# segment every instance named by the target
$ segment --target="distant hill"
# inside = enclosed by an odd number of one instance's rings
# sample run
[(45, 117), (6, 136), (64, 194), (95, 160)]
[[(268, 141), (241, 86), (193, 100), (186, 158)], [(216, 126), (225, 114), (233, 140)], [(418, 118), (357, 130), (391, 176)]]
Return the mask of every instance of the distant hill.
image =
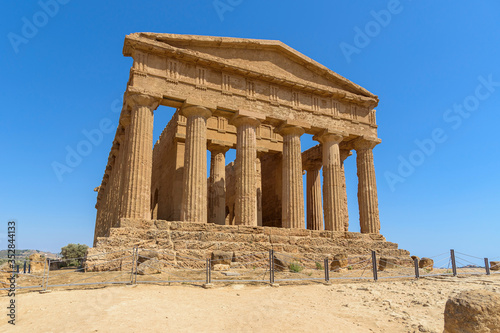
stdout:
[(458, 268), (484, 268), (484, 266), (480, 266), (471, 264), (469, 265), (468, 265), (460, 267)]
[[(47, 258), (49, 258), (54, 259), (59, 257), (58, 254), (36, 250), (29, 249), (21, 250), (16, 249), (16, 259), (23, 259), (35, 253), (37, 253), (41, 255), (43, 255)], [(0, 250), (0, 259), (7, 259), (8, 257), (8, 250)]]

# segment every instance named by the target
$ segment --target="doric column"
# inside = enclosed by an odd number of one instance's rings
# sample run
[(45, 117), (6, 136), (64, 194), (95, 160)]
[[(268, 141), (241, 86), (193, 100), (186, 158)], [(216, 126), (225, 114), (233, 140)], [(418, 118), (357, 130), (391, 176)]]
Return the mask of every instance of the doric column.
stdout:
[(225, 214), (226, 216), (225, 207), (226, 192), (225, 167), (225, 154), (229, 148), (224, 146), (216, 145), (209, 145), (209, 149), (211, 153), (211, 162), (209, 182), (208, 213), (208, 222), (223, 225), (225, 224)]
[(278, 131), (283, 137), (283, 153), (282, 176), (282, 226), (285, 228), (305, 229), (304, 212), (304, 200), (302, 174), (302, 159), (300, 137), (305, 131), (302, 127), (296, 126), (285, 126)]
[(159, 103), (158, 99), (147, 95), (139, 94), (135, 94), (127, 97), (127, 102), (131, 107), (131, 113), (126, 154), (124, 166), (125, 172), (123, 188), (123, 207), (120, 207), (122, 217), (149, 220), (151, 216), (150, 213), (150, 199), (152, 168), (153, 114)]
[(321, 189), (320, 168), (321, 170), (322, 163), (312, 163), (308, 165), (306, 170), (307, 174), (306, 178), (307, 196), (307, 228), (311, 230), (323, 230), (323, 211)]
[(183, 187), (183, 194), (181, 216), (181, 220), (192, 222), (207, 222), (207, 163), (206, 159), (207, 143), (207, 125), (206, 127), (207, 119), (212, 115), (209, 109), (199, 106), (188, 106), (181, 110), (182, 114), (187, 117), (184, 164)]
[(372, 139), (358, 138), (354, 143), (354, 148), (356, 149), (357, 157), (358, 192), (358, 199), (361, 233), (380, 233), (380, 225), (378, 205), (378, 201), (373, 154), (373, 148), (382, 141), (379, 139)]
[(342, 140), (343, 136), (339, 133), (335, 133), (325, 132), (315, 138), (322, 143), (323, 178), (324, 183), (323, 188), (324, 215), (325, 221), (325, 230), (344, 231), (344, 224), (342, 210), (342, 180), (340, 158), (339, 144)]
[(344, 230), (348, 232), (349, 223), (348, 206), (347, 195), (346, 182), (345, 173), (344, 162), (346, 158), (352, 155), (352, 152), (348, 149), (341, 149), (340, 152), (341, 173), (342, 189), (342, 210), (344, 225)]
[(256, 127), (261, 123), (256, 117), (241, 115), (237, 115), (230, 122), (237, 127), (237, 139), (235, 169), (236, 167), (236, 188), (235, 211), (235, 225), (243, 225), (258, 226), (257, 209), (257, 197), (255, 180), (256, 174)]
[(256, 163), (256, 184), (257, 206), (257, 224), (258, 226), (262, 226), (262, 169), (261, 162), (259, 154), (257, 154)]

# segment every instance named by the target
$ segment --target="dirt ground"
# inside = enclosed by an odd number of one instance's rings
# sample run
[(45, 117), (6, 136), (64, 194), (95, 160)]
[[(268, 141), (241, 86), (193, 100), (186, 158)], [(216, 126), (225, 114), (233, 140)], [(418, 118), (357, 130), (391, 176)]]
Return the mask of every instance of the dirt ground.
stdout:
[(336, 281), (330, 285), (315, 283), (282, 285), (277, 287), (261, 284), (217, 284), (213, 289), (204, 289), (199, 286), (185, 285), (130, 285), (81, 290), (63, 290), (55, 288), (51, 293), (26, 292), (16, 296), (17, 305), (16, 326), (9, 325), (6, 308), (9, 300), (6, 296), (0, 297), (0, 308), (6, 313), (1, 316), (0, 332), (235, 332), (442, 332), (444, 305), (449, 296), (464, 290), (485, 289), (500, 293), (500, 273), (489, 276), (429, 277), (418, 280), (396, 280), (388, 279), (375, 282), (368, 280), (358, 281)]

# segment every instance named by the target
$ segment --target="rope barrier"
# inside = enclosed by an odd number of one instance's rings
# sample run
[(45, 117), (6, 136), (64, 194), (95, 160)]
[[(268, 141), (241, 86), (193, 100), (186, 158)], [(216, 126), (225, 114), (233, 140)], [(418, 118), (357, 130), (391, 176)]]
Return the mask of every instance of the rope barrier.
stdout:
[[(89, 279), (94, 278), (94, 277), (99, 276), (105, 273), (109, 273), (111, 271), (103, 271), (96, 274), (89, 277), (88, 277), (75, 281), (68, 285), (75, 284), (79, 283), (77, 282), (85, 281)], [(124, 273), (119, 275), (120, 276), (121, 276), (125, 274), (129, 274), (128, 270), (127, 272)], [(49, 279), (54, 277), (55, 276), (50, 276)]]
[(483, 258), (481, 258), (470, 255), (456, 251), (455, 253), (458, 254), (460, 254), (470, 257), (481, 260), (485, 259)]
[[(101, 263), (96, 264), (91, 266), (79, 268), (75, 270), (71, 270), (63, 273), (52, 275), (55, 276), (59, 276), (75, 272), (82, 270), (87, 270), (94, 267), (99, 266), (112, 262), (124, 259), (125, 258), (133, 258), (133, 256), (127, 256), (119, 258), (118, 258)], [(128, 261), (124, 262), (127, 263)]]
[[(170, 283), (179, 282), (201, 282), (205, 280), (186, 280), (190, 277), (206, 273), (207, 263), (215, 264), (228, 259), (221, 258), (208, 261), (202, 259), (149, 249), (136, 248), (100, 253), (78, 258), (58, 258), (56, 262), (66, 262), (76, 260), (85, 260), (89, 265), (55, 274), (49, 270), (44, 271), (42, 275), (19, 272), (20, 276), (32, 279), (43, 279), (43, 283), (39, 285), (19, 287), (15, 289), (49, 287), (120, 283), (155, 283), (166, 282)], [(317, 263), (324, 264), (324, 260), (332, 260), (332, 258), (323, 258), (319, 260), (313, 255), (305, 256), (296, 256), (287, 253), (273, 252), (282, 263), (284, 270), (275, 270), (275, 274), (285, 274), (282, 279), (276, 279), (276, 281), (307, 281), (324, 280), (324, 277), (317, 277), (322, 270), (317, 268)], [(214, 281), (221, 282), (265, 282), (267, 275), (273, 273), (268, 269), (271, 258), (267, 256), (267, 252), (253, 252), (231, 257), (231, 269), (241, 269), (247, 277), (256, 278), (262, 276), (262, 280), (246, 279), (238, 279), (235, 274), (235, 279), (218, 279), (216, 274)], [(330, 280), (341, 279), (346, 280), (373, 279), (369, 277), (363, 277), (372, 264), (372, 258), (367, 255), (360, 255), (346, 258), (350, 269), (346, 270), (341, 266), (327, 272), (342, 272), (342, 276), (330, 277)], [(382, 271), (381, 279), (406, 278), (413, 278), (416, 274), (406, 275), (391, 275), (394, 274), (404, 274), (408, 270), (412, 270), (416, 268), (413, 263), (411, 267), (403, 265), (400, 257), (388, 256), (381, 256), (387, 259), (394, 271), (386, 270)], [(478, 265), (467, 258), (472, 258), (483, 261), (485, 259), (456, 251), (455, 261), (457, 266), (475, 265), (479, 267), (458, 267), (459, 274), (484, 274), (484, 264)], [(445, 269), (450, 270), (451, 259), (448, 252), (428, 257), (435, 260), (432, 268)], [(49, 280), (53, 281), (63, 276), (81, 272), (92, 276), (85, 276), (67, 284), (49, 284)], [(127, 271), (99, 282), (79, 283), (93, 279), (98, 279), (118, 269)], [(421, 277), (440, 276), (447, 276), (451, 274), (446, 272), (430, 274), (425, 268), (417, 268), (418, 272), (422, 271)], [(136, 268), (139, 264), (143, 267), (154, 269), (161, 274), (139, 274)], [(121, 253), (125, 255), (99, 263), (94, 263), (95, 258), (103, 257), (108, 259), (111, 254)], [(157, 281), (137, 281), (137, 275), (151, 276)], [(124, 282), (112, 282), (125, 275), (130, 275), (131, 279)], [(88, 272), (94, 268), (108, 265), (104, 270), (97, 272)], [(154, 260), (163, 266), (157, 267), (147, 260)], [(24, 261), (26, 262), (47, 264), (48, 260), (43, 261)], [(448, 264), (446, 268), (437, 267), (448, 259)], [(162, 280), (162, 273), (170, 277), (168, 281)], [(174, 264), (170, 258), (179, 259), (179, 263)], [(181, 271), (190, 276), (183, 277), (178, 275)], [(160, 259), (156, 256), (150, 257), (154, 253), (166, 259)], [(198, 269), (188, 268), (189, 265), (201, 267)], [(500, 267), (500, 262), (490, 268)], [(265, 263), (252, 268), (248, 266)], [(12, 271), (1, 270), (1, 272), (12, 273)], [(140, 263), (139, 258), (146, 260)], [(500, 272), (490, 272), (495, 275)], [(364, 260), (355, 262), (359, 258)], [(395, 263), (388, 260), (395, 259)], [(2, 288), (1, 290), (7, 290), (10, 288)], [(494, 260), (500, 257), (496, 257), (489, 260)], [(298, 278), (285, 278), (295, 276)], [(312, 264), (316, 263), (316, 269)], [(290, 267), (296, 265), (296, 269)], [(117, 265), (118, 260), (122, 262)], [(169, 280), (172, 278), (179, 280)]]
[[(466, 259), (460, 257), (456, 257), (456, 258), (464, 261), (468, 263), (473, 265), (477, 265), (477, 263), (472, 263), (474, 262), (469, 261)], [(483, 263), (484, 265), (484, 261), (482, 261)]]
[(432, 259), (443, 255), (447, 255), (445, 254), (449, 255), (449, 252), (445, 252), (440, 254), (430, 257), (427, 258)]
[[(178, 278), (184, 280), (181, 276), (174, 274), (171, 272), (164, 271), (155, 267), (150, 266), (146, 264), (145, 265), (145, 266), (155, 269), (159, 271), (168, 275), (170, 275)], [(146, 276), (152, 276), (152, 274), (142, 274)]]
[[(176, 264), (168, 263), (170, 262), (165, 261), (164, 263), (171, 266), (176, 268), (183, 269), (191, 271), (199, 272), (200, 271), (204, 271), (205, 269), (206, 268), (198, 269), (194, 269), (186, 267), (180, 266)], [(147, 265), (146, 263), (145, 265)]]

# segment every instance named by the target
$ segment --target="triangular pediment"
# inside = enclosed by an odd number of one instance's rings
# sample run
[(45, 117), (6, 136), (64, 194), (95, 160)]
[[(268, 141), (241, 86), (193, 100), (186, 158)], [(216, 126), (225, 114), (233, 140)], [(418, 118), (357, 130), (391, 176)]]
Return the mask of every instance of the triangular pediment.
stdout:
[(289, 84), (314, 89), (328, 91), (345, 92), (349, 95), (355, 95), (365, 102), (374, 106), (379, 102), (377, 96), (290, 47), (280, 41), (206, 36), (168, 34), (146, 33), (138, 33), (127, 36), (124, 49), (124, 55), (132, 55), (132, 50), (143, 44), (143, 46), (165, 48), (178, 55), (195, 57), (228, 68), (235, 68), (243, 72), (247, 71), (253, 75), (262, 76), (281, 82), (285, 81)]

